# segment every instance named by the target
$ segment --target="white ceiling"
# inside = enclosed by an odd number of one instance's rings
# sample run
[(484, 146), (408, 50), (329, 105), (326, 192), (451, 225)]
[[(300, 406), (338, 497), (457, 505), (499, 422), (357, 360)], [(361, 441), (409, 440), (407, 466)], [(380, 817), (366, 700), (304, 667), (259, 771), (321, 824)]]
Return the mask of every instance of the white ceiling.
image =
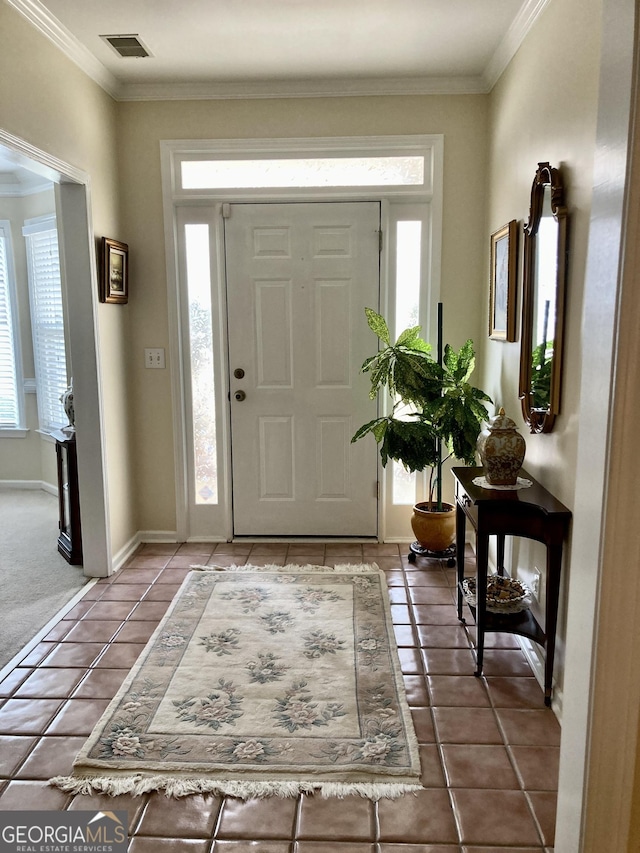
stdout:
[[(118, 100), (155, 98), (398, 93), (488, 92), (548, 0), (7, 0)], [(99, 36), (136, 34), (153, 56), (146, 58), (122, 58)]]
[(41, 174), (26, 168), (13, 157), (0, 147), (0, 197), (22, 197), (36, 192), (40, 192), (52, 186), (52, 182)]

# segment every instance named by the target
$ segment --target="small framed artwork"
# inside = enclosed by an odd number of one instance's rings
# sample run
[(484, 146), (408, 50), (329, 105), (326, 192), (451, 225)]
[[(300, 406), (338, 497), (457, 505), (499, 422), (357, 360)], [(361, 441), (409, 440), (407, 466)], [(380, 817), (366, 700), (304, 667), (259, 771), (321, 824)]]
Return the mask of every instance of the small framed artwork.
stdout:
[(128, 245), (103, 236), (101, 248), (100, 293), (101, 302), (123, 304), (128, 303)]
[(489, 335), (492, 339), (512, 342), (516, 340), (516, 304), (517, 255), (518, 227), (515, 219), (491, 235), (490, 305), (489, 322)]

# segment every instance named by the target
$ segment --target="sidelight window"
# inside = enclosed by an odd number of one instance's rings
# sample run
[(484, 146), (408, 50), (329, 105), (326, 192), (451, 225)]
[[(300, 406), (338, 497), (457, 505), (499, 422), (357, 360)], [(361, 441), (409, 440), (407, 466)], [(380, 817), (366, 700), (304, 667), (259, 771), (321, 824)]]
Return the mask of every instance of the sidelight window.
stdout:
[[(404, 329), (420, 324), (421, 260), (422, 220), (401, 220), (396, 223), (396, 251), (395, 266), (396, 276), (395, 301), (396, 305), (395, 316), (395, 339)], [(408, 472), (402, 464), (393, 461), (392, 466), (393, 489), (392, 494), (393, 503), (399, 505), (416, 504), (416, 474)]]
[(186, 268), (188, 313), (190, 372), (192, 400), (194, 473), (195, 477), (195, 503), (204, 505), (217, 504), (218, 496), (215, 402), (209, 241), (209, 225), (200, 223), (185, 225)]

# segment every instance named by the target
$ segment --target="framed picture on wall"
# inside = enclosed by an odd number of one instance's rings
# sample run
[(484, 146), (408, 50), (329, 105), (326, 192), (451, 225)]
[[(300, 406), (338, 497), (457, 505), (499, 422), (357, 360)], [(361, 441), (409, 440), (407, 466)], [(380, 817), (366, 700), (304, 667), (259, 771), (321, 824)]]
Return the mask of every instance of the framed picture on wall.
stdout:
[(512, 342), (516, 340), (516, 314), (517, 256), (518, 229), (516, 220), (514, 219), (491, 235), (491, 246), (489, 335), (492, 339)]
[(101, 302), (123, 304), (128, 302), (128, 245), (109, 238), (103, 237), (101, 247), (100, 288), (100, 298)]

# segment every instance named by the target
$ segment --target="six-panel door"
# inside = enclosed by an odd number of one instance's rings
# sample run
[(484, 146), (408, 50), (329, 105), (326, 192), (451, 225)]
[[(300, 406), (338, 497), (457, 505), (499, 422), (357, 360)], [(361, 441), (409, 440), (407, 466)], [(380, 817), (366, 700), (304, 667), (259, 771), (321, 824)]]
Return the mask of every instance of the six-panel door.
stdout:
[(375, 536), (377, 532), (377, 449), (374, 440), (350, 444), (351, 436), (361, 424), (376, 417), (376, 403), (368, 397), (368, 379), (359, 372), (363, 360), (375, 350), (376, 339), (367, 327), (364, 307), (378, 307), (380, 204), (358, 203), (231, 204), (225, 226), (230, 372), (234, 535), (325, 536)]

